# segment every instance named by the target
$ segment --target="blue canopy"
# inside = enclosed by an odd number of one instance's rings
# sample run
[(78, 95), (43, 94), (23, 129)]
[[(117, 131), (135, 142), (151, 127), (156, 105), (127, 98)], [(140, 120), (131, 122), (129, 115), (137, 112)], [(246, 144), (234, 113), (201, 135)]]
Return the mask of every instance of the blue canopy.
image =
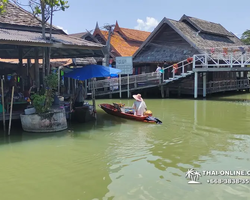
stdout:
[(100, 65), (87, 65), (81, 68), (77, 68), (71, 69), (73, 71), (67, 72), (66, 72), (64, 76), (83, 81), (84, 80), (85, 80), (98, 77), (106, 77), (111, 76), (115, 74), (117, 74), (122, 71), (119, 69), (108, 67)]

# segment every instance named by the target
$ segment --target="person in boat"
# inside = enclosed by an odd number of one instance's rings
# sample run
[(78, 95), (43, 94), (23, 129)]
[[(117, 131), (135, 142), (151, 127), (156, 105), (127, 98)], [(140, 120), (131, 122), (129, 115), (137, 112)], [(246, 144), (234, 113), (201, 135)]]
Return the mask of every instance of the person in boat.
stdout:
[(86, 95), (85, 90), (83, 86), (83, 82), (81, 81), (79, 81), (79, 87), (77, 89), (74, 103), (74, 107), (79, 107), (83, 106), (85, 98), (86, 98)]
[(138, 95), (133, 95), (133, 97), (136, 101), (134, 102), (132, 106), (135, 110), (134, 114), (138, 116), (143, 116), (143, 114), (147, 109), (146, 104), (143, 99), (142, 100), (141, 94), (136, 94)]

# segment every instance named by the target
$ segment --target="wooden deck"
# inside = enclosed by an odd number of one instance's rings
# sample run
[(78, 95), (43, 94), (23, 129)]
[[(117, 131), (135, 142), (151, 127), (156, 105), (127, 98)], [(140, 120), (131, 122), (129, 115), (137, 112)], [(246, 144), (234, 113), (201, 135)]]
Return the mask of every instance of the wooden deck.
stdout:
[[(21, 119), (20, 118), (20, 114), (24, 113), (21, 111), (13, 111), (12, 115), (12, 119), (15, 120)], [(5, 120), (8, 121), (10, 117), (10, 114), (8, 113), (9, 114), (5, 113)], [(0, 121), (3, 121), (3, 113), (0, 113)]]

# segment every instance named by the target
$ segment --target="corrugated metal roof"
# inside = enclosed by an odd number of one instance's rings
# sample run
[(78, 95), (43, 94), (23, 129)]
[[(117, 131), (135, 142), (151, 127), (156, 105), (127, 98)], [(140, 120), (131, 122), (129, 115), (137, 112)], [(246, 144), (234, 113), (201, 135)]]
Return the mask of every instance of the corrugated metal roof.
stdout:
[[(65, 64), (70, 64), (72, 63), (72, 59), (68, 58), (64, 58), (66, 59), (50, 59), (50, 63), (60, 63), (64, 65)], [(0, 62), (12, 64), (17, 64), (19, 63), (19, 59), (4, 59), (0, 58)], [(23, 59), (22, 62), (23, 64), (27, 64), (27, 59)], [(40, 59), (38, 60), (40, 65), (41, 64), (43, 63), (43, 59)], [(30, 60), (33, 65), (35, 63), (35, 59), (32, 59)]]
[(48, 41), (42, 39), (42, 34), (34, 32), (22, 31), (14, 30), (4, 29), (0, 29), (0, 40), (18, 41), (27, 42), (33, 42), (44, 43), (48, 43)]
[[(50, 43), (49, 40), (45, 40), (42, 38), (42, 34), (40, 33), (25, 31), (12, 30), (6, 29), (0, 29), (0, 40), (11, 41), (25, 42), (42, 43)], [(61, 43), (67, 45), (87, 46), (88, 47), (102, 47), (103, 45), (92, 42), (78, 38), (74, 38), (67, 35), (59, 34), (53, 34), (52, 37), (52, 43)], [(46, 37), (49, 37), (49, 34), (46, 34)]]
[(69, 34), (69, 36), (76, 37), (77, 38), (81, 38), (87, 34), (89, 33), (85, 32), (81, 32), (79, 33)]
[(71, 37), (67, 35), (57, 34), (53, 34), (52, 37), (52, 39), (58, 42), (68, 45), (77, 45), (81, 46), (98, 47), (103, 47), (103, 45), (96, 43), (86, 40), (79, 38)]

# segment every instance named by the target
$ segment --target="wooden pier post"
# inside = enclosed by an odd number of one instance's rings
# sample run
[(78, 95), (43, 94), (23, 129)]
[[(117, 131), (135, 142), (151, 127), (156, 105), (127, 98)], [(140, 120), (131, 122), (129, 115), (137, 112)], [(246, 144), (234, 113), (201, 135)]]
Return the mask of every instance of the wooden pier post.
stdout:
[(171, 96), (169, 94), (169, 87), (167, 87), (166, 90), (166, 97), (167, 97)]
[(1, 86), (2, 100), (2, 108), (3, 112), (2, 110), (3, 114), (2, 112), (3, 116), (3, 125), (4, 133), (6, 131), (5, 120), (5, 108), (4, 104), (5, 106), (4, 97), (4, 89), (3, 80), (1, 77)]
[(194, 79), (194, 98), (197, 98), (198, 96), (198, 72), (195, 72)]
[[(71, 86), (70, 84), (71, 82), (69, 77), (67, 78), (68, 82), (67, 94), (70, 95), (70, 91), (72, 90), (70, 90)], [(85, 86), (86, 93), (87, 93), (87, 87)], [(87, 81), (88, 80), (84, 81), (87, 82)], [(86, 96), (88, 95), (84, 95)]]
[(95, 118), (97, 119), (96, 109), (95, 94), (95, 78), (92, 78), (92, 91), (91, 89), (92, 97), (92, 101), (94, 113)]
[(182, 96), (181, 95), (181, 88), (182, 87), (178, 86), (178, 97)]
[(129, 74), (127, 74), (127, 98), (131, 97), (130, 96), (129, 89), (129, 82), (130, 84), (129, 78)]
[(57, 72), (58, 80), (58, 93), (60, 96), (61, 84), (61, 74), (60, 76), (61, 72), (61, 68), (63, 67), (59, 66), (58, 69), (58, 74)]
[(14, 86), (12, 86), (12, 89), (11, 102), (10, 115), (9, 120), (9, 124), (8, 135), (10, 135), (11, 128), (12, 116), (13, 105), (14, 91)]
[(164, 86), (162, 84), (161, 89), (161, 95), (163, 99), (164, 97)]
[(120, 100), (122, 96), (121, 89), (121, 74), (119, 74), (119, 94)]
[(203, 97), (206, 97), (206, 83), (207, 85), (206, 78), (206, 73), (203, 73)]
[[(40, 88), (40, 77), (39, 72), (40, 74), (39, 69), (39, 51), (36, 47), (35, 52), (35, 80), (38, 92)], [(43, 86), (45, 87), (44, 84)]]

